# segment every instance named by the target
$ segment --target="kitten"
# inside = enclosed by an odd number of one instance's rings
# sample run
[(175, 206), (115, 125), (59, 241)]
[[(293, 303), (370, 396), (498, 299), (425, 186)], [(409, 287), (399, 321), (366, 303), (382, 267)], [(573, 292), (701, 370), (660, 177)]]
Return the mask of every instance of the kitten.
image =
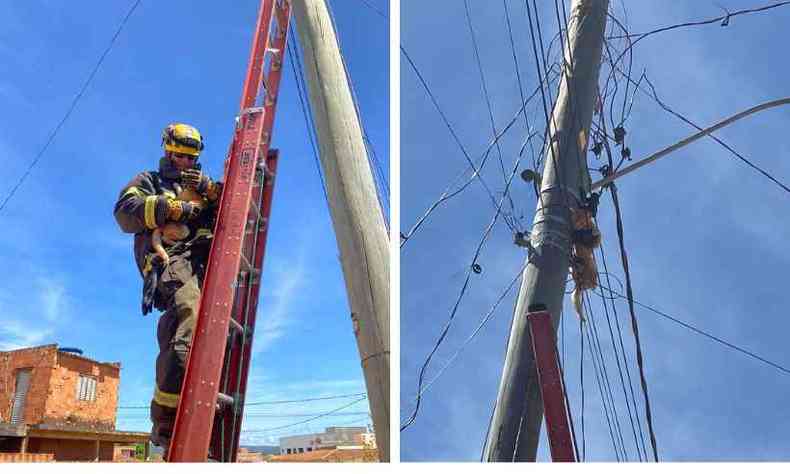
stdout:
[(601, 235), (594, 218), (589, 210), (571, 208), (571, 218), (574, 230), (573, 255), (571, 269), (571, 274), (575, 284), (575, 288), (571, 296), (571, 300), (578, 316), (582, 322), (586, 320), (583, 309), (582, 291), (598, 287), (598, 273), (594, 257), (593, 250), (601, 244)]
[[(179, 241), (186, 239), (190, 235), (190, 230), (186, 224), (174, 222), (169, 222), (164, 225), (156, 229), (152, 233), (152, 247), (155, 253), (162, 259), (164, 267), (168, 265), (170, 257), (164, 247), (163, 243), (170, 246)], [(204, 198), (198, 194), (194, 188), (186, 187), (182, 189), (180, 185), (176, 183), (174, 186), (177, 192), (177, 199), (190, 202), (205, 208)]]

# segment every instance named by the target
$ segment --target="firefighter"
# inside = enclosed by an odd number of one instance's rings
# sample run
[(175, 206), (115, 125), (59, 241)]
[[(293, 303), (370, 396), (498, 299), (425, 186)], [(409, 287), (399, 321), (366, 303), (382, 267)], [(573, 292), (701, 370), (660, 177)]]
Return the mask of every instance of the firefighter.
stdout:
[[(197, 316), (197, 309), (211, 241), (218, 200), (223, 186), (202, 173), (198, 158), (204, 146), (203, 138), (196, 128), (182, 123), (167, 125), (162, 134), (164, 156), (160, 159), (158, 171), (143, 172), (134, 177), (122, 190), (114, 209), (114, 215), (122, 231), (134, 234), (134, 255), (138, 269), (143, 279), (143, 315), (153, 307), (164, 312), (159, 319), (157, 333), (159, 352), (156, 362), (156, 384), (151, 404), (152, 442), (164, 448), (166, 453), (169, 446), (188, 353)], [(164, 247), (170, 259), (166, 265), (152, 248), (152, 233), (170, 223), (180, 223), (189, 227), (189, 235), (183, 240)], [(184, 188), (192, 188), (202, 197), (201, 201), (190, 201), (178, 199)]]

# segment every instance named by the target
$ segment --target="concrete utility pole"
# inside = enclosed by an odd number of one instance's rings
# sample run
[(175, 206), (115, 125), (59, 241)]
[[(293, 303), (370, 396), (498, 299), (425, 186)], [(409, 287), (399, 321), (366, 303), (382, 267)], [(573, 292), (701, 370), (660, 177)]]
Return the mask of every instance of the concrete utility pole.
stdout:
[(586, 164), (588, 134), (594, 108), (608, 4), (609, 0), (573, 0), (564, 50), (563, 78), (549, 127), (551, 140), (547, 146), (541, 193), (533, 224), (530, 241), (536, 252), (523, 275), (496, 404), (483, 456), (486, 461), (535, 461), (543, 409), (527, 319), (528, 310), (535, 305), (544, 305), (550, 313), (555, 335), (562, 308), (566, 280), (569, 270), (572, 231), (569, 206), (578, 206), (583, 193), (590, 189), (590, 179)]
[(319, 143), (321, 164), (325, 178), (331, 215), (334, 227), (351, 310), (351, 316), (360, 354), (380, 457), (382, 461), (389, 461), (390, 417), (389, 409), (390, 379), (389, 298), (389, 242), (364, 144), (362, 131), (356, 113), (334, 29), (324, 0), (292, 0), (292, 7), (304, 58), (310, 102)]

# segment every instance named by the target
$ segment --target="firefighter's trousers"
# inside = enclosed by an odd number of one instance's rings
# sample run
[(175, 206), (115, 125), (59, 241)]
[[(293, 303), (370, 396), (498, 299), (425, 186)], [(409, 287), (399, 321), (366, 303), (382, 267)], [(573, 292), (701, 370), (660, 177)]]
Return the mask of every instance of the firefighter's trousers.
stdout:
[(202, 281), (203, 263), (188, 251), (183, 254), (172, 256), (168, 265), (163, 271), (157, 286), (157, 298), (160, 298), (167, 310), (160, 316), (157, 332), (159, 352), (156, 362), (156, 385), (151, 406), (151, 419), (153, 423), (152, 438), (158, 438), (168, 444), (171, 436), (188, 354), (197, 318), (197, 312)]

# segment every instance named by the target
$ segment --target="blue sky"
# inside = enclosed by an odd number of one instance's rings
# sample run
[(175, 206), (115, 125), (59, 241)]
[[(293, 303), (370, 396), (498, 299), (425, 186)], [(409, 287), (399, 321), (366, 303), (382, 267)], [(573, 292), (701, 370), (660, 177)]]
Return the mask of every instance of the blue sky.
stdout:
[[(157, 315), (141, 316), (140, 309), (141, 282), (132, 259), (132, 236), (120, 233), (111, 213), (120, 188), (139, 171), (155, 169), (161, 153), (159, 133), (172, 120), (195, 124), (207, 139), (201, 161), (212, 176), (219, 178), (238, 106), (259, 1), (251, 0), (228, 2), (180, 2), (143, 2), (131, 18), (78, 106), (37, 166), (0, 215), (4, 231), (0, 236), (0, 265), (8, 272), (0, 291), (0, 349), (50, 343), (80, 347), (91, 359), (122, 362), (120, 406), (147, 406), (153, 389)], [(247, 394), (248, 401), (285, 400), (364, 392), (364, 384), (349, 317), (337, 248), (290, 67), (286, 60), (274, 135), (274, 146), (282, 150), (265, 261), (253, 360)], [(4, 169), (0, 177), (0, 192), (5, 198), (59, 121), (133, 2), (64, 2), (37, 0), (0, 3), (4, 27), (0, 35), (0, 110), (0, 156)], [(335, 0), (331, 4), (367, 131), (384, 170), (389, 169), (388, 30), (384, 18), (353, 0)], [(354, 399), (299, 404), (250, 407), (244, 430), (262, 430), (306, 419), (279, 415), (324, 413)], [(277, 436), (321, 430), (327, 425), (365, 424), (366, 401), (348, 408), (350, 415), (324, 418), (290, 429), (245, 434), (241, 443), (274, 443)], [(149, 431), (146, 410), (120, 409), (117, 429)], [(382, 11), (389, 9), (386, 0), (371, 0)]]
[[(790, 328), (786, 317), (790, 296), (786, 291), (788, 195), (709, 139), (703, 140), (621, 180), (618, 185), (635, 298), (786, 367), (790, 362), (785, 335)], [(786, 402), (790, 378), (779, 371), (684, 329), (638, 307), (637, 312), (659, 454), (662, 460), (789, 460), (790, 412)], [(783, 32), (790, 19), (790, 7), (731, 19), (728, 28), (712, 25), (664, 33), (643, 40), (634, 48), (634, 78), (645, 70), (664, 102), (700, 124), (708, 125), (758, 103), (790, 95), (785, 75)], [(479, 182), (473, 185), (438, 209), (401, 251), (401, 420), (412, 410), (419, 370), (449, 315), (480, 237), (494, 211)], [(400, 436), (402, 460), (478, 460), (497, 391), (516, 293), (513, 289), (484, 328), (425, 395), (417, 421)], [(401, 1), (401, 43), (413, 58), (470, 155), (477, 161), (493, 136), (461, 0)], [(401, 55), (401, 231), (406, 231), (467, 164), (405, 59)], [(481, 253), (482, 274), (474, 276), (446, 340), (435, 356), (425, 380), (431, 380), (472, 331), (522, 266), (525, 252), (512, 244), (512, 235), (500, 221)], [(518, 110), (520, 100), (502, 2), (469, 2), (497, 128), (501, 129)], [(781, 180), (790, 180), (788, 121), (790, 112), (786, 107), (748, 118), (720, 132), (718, 137)], [(657, 107), (646, 95), (639, 94), (625, 128), (634, 159), (646, 156), (695, 132), (692, 128)], [(768, 3), (752, 1), (678, 2), (642, 0), (627, 2), (627, 24), (632, 32), (722, 15), (719, 5), (732, 11)], [(589, 353), (585, 348), (585, 432), (587, 461), (615, 460)], [(580, 429), (579, 331), (576, 316), (566, 310), (565, 349), (567, 382), (577, 433)], [(524, 89), (531, 92), (537, 81), (523, 2), (508, 1)], [(627, 449), (632, 460), (635, 452), (603, 314), (596, 304), (598, 326)], [(609, 271), (622, 278), (612, 204), (608, 195), (601, 200), (599, 219)], [(517, 176), (512, 193), (522, 228), (530, 225), (535, 207), (535, 196)], [(626, 303), (616, 303), (637, 397), (642, 406)], [(504, 165), (511, 168), (527, 132), (520, 121), (501, 141)], [(495, 194), (505, 189), (495, 150), (483, 174)], [(558, 27), (550, 2), (538, 2), (546, 45)], [(612, 1), (611, 12), (623, 21), (623, 2)], [(536, 127), (541, 126), (537, 100), (530, 109)], [(547, 446), (541, 441), (539, 459), (548, 460)], [(600, 167), (590, 154), (591, 168)]]

